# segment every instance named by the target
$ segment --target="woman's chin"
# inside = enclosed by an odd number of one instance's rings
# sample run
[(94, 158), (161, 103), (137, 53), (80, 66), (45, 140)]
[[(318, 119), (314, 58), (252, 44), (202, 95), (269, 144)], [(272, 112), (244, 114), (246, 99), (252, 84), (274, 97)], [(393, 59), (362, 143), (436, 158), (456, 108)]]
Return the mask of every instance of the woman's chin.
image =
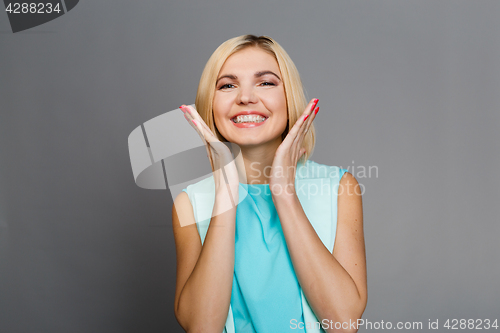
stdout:
[(229, 141), (236, 144), (241, 147), (255, 147), (264, 145), (269, 144), (273, 142), (279, 140), (281, 143), (281, 135), (277, 135), (276, 137), (259, 136), (257, 137), (253, 135), (249, 134), (244, 134), (242, 135), (234, 135), (230, 137)]
[(277, 141), (281, 142), (281, 135), (285, 129), (286, 125), (285, 123), (282, 130), (278, 130), (269, 132), (270, 127), (268, 126), (272, 124), (264, 124), (264, 126), (259, 126), (246, 128), (242, 128), (238, 127), (233, 124), (228, 128), (224, 128), (224, 132), (228, 135), (223, 136), (228, 139), (228, 141), (236, 144), (242, 147), (253, 147), (261, 145), (265, 145)]

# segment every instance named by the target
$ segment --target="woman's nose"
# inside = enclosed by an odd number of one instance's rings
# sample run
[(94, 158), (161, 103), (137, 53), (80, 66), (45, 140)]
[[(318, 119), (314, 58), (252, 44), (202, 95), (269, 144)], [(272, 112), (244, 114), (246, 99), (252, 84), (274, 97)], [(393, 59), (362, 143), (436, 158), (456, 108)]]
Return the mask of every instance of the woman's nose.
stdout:
[(256, 103), (257, 101), (257, 97), (253, 87), (249, 86), (245, 87), (241, 87), (237, 98), (237, 103), (239, 104), (243, 104)]

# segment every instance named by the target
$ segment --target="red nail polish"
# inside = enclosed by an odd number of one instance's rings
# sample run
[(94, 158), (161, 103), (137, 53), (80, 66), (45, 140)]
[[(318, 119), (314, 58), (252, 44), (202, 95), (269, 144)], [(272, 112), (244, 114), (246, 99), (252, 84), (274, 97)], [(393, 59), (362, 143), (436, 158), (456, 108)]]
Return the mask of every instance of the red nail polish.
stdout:
[(318, 112), (319, 110), (319, 107), (316, 107), (316, 108), (314, 112), (315, 116)]
[(196, 125), (198, 125), (197, 121), (193, 119), (192, 122)]
[(304, 122), (308, 117), (309, 115), (306, 115), (304, 118)]
[(314, 109), (319, 101), (319, 99), (315, 99), (313, 102), (313, 104), (311, 110), (315, 110)]

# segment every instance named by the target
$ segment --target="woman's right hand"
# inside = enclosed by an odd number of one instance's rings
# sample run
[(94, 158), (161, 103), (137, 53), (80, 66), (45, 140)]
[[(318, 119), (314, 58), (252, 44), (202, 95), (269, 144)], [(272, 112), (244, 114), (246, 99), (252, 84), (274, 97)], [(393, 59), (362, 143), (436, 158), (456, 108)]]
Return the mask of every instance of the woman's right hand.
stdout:
[[(235, 162), (230, 149), (216, 137), (198, 113), (196, 109), (189, 105), (182, 105), (180, 108), (183, 112), (190, 125), (195, 129), (201, 138), (205, 145), (212, 168), (214, 179), (217, 198), (227, 202), (231, 202), (232, 206), (223, 205), (224, 207), (219, 213), (226, 211), (231, 208), (236, 206), (238, 202), (239, 178)], [(215, 211), (213, 215), (219, 215)]]

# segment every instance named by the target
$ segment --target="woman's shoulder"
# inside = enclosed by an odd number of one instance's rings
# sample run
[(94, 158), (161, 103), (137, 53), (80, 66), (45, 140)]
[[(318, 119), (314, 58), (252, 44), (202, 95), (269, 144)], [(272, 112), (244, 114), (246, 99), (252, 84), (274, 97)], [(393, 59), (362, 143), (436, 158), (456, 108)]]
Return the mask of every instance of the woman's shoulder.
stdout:
[(184, 189), (182, 191), (186, 192), (190, 198), (196, 193), (199, 194), (207, 194), (211, 193), (215, 191), (215, 185), (213, 175), (208, 175), (208, 176), (196, 182), (189, 185)]
[(301, 164), (297, 167), (297, 171), (296, 178), (299, 179), (331, 178), (336, 179), (341, 179), (343, 174), (349, 170), (345, 169), (338, 166), (329, 165), (318, 163), (312, 160), (307, 160), (305, 163)]

